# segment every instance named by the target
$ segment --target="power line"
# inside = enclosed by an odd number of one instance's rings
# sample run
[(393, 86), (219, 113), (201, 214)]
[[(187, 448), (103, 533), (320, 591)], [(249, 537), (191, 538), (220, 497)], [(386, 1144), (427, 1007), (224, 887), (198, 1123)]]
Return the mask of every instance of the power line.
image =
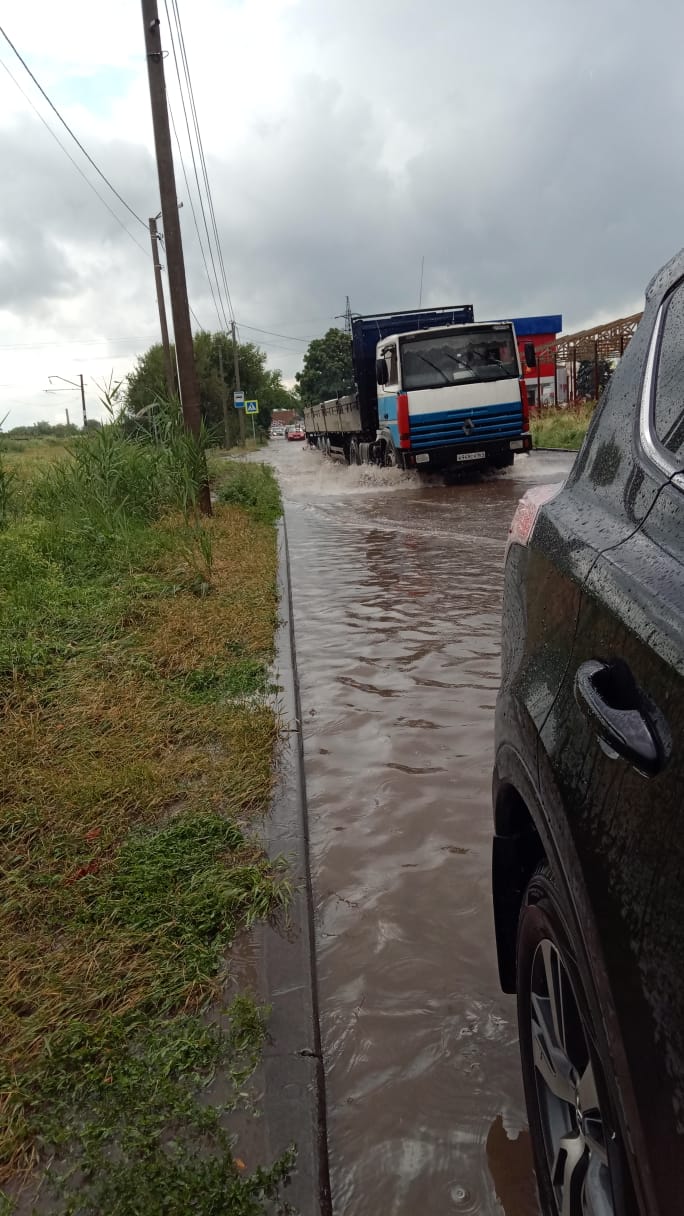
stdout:
[[(217, 255), (221, 272), (221, 277), (231, 320), (236, 320), (229, 290), (211, 190), (196, 106), (179, 9), (177, 0), (171, 0), (178, 38), (179, 47), (198, 150)], [(174, 58), (182, 96), (182, 85), (174, 47)], [(164, 0), (168, 20), (168, 0)], [(213, 255), (211, 255), (212, 264), (215, 270)], [(171, 31), (172, 42), (173, 44), (173, 32)]]
[(90, 180), (36, 106), (4, 61), (0, 59), (0, 64), (33, 110), (46, 129), (62, 150), (82, 178), (123, 230), (148, 258), (148, 253)]
[[(217, 312), (220, 328), (229, 326), (225, 308), (221, 294), (219, 278), (212, 248), (208, 222), (204, 204), (186, 104), (176, 48), (176, 42), (171, 22), (167, 0), (163, 0), (169, 29), (169, 34), (183, 112), (197, 190), (198, 199), (206, 235), (207, 249), (213, 270), (216, 289), (215, 293), (203, 248), (193, 204), (175, 123), (172, 122), (187, 188), (189, 195), (202, 255), (211, 292)], [(223, 325), (221, 314), (223, 312)]]
[[(337, 318), (333, 315), (327, 314), (329, 315), (319, 316), (312, 318), (300, 318), (298, 319), (288, 318), (282, 323), (286, 325), (309, 325), (318, 324), (324, 322), (329, 322)], [(276, 321), (272, 323), (280, 324), (282, 322)], [(246, 324), (243, 320), (242, 325)]]
[(216, 218), (201, 134), (200, 130), (186, 50), (179, 9), (177, 0), (172, 0), (172, 5), (176, 21), (189, 96), (190, 103), (193, 116), (203, 174), (218, 257), (231, 320), (236, 321), (228, 285)]
[(191, 306), (190, 306), (190, 312), (192, 316), (200, 331), (204, 332), (208, 332), (204, 326), (200, 322)]
[(286, 348), (281, 346), (276, 343), (260, 341), (258, 343), (259, 347), (264, 348), (267, 352), (276, 351), (290, 354), (298, 358), (302, 357), (303, 353), (290, 347)]
[(263, 329), (241, 322), (242, 329), (243, 328), (266, 335), (278, 337), (293, 341), (300, 342), (307, 344), (314, 339), (313, 338), (297, 337)]
[[(97, 188), (90, 180), (65, 145), (40, 112), (29, 95), (21, 85), (7, 65), (4, 60), (0, 59), (0, 64), (14, 84), (30, 106), (42, 124), (64, 153), (79, 174), (117, 223), (144, 255), (148, 258), (148, 252), (141, 244), (112, 208), (104, 197)], [(38, 349), (47, 346), (56, 345), (60, 346), (67, 345), (79, 345), (77, 346), (110, 343), (126, 342), (137, 339), (123, 338), (105, 339), (91, 340), (74, 339), (73, 343), (68, 340), (65, 342), (62, 340), (52, 340), (48, 342), (35, 343), (31, 344), (0, 344), (0, 349), (5, 350), (9, 350)], [(184, 164), (183, 163), (178, 138), (173, 121), (173, 116), (171, 113), (171, 119), (178, 146), (182, 164), (192, 212), (195, 219), (196, 228), (197, 223)], [(0, 26), (0, 31), (6, 39), (19, 58), (21, 58), (4, 31)], [(192, 314), (200, 329), (204, 328), (198, 320), (193, 310), (191, 309)], [(111, 356), (112, 358), (127, 358), (136, 356)], [(217, 309), (217, 314), (219, 321), (219, 325), (221, 325), (221, 318)], [(98, 356), (97, 359), (110, 358), (110, 356)], [(131, 210), (122, 198), (121, 200), (130, 212)], [(90, 162), (94, 163), (87, 153), (85, 154)], [(38, 86), (42, 94), (46, 96), (40, 85)], [(29, 69), (27, 68), (30, 76), (35, 80)], [(139, 218), (133, 211), (134, 218)], [(114, 192), (119, 197), (118, 193), (115, 189)], [(147, 339), (139, 339), (142, 341), (147, 341)], [(53, 109), (56, 108), (49, 102)], [(100, 176), (104, 176), (99, 170)], [(62, 122), (61, 116), (58, 114)]]
[(71, 136), (88, 161), (130, 214), (147, 230), (147, 224), (130, 206), (109, 180), (85, 148), (61, 114), (39, 82), (30, 68), (2, 26), (0, 24), (0, 32), (33, 81), (36, 86), (59, 120)]
[[(222, 327), (222, 320), (214, 289), (209, 271), (194, 204), (180, 142), (176, 127), (170, 102), (168, 106), (171, 123), (181, 164), (184, 179), (202, 258), (220, 328)], [(203, 211), (203, 217), (208, 240), (208, 230), (205, 216)], [(198, 195), (201, 207), (202, 202), (198, 184)], [(193, 150), (191, 145), (190, 149), (193, 156), (193, 166), (195, 166)], [(195, 178), (198, 183), (197, 171), (195, 167)], [(188, 121), (186, 116), (186, 127), (188, 127)], [(183, 108), (185, 114), (185, 107), (183, 102)], [(214, 271), (216, 277), (215, 266)]]

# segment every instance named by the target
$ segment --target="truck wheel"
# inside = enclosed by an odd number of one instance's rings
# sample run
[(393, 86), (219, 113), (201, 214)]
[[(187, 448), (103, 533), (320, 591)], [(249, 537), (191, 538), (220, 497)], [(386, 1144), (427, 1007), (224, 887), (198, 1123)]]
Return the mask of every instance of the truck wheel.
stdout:
[(382, 464), (383, 463), (384, 467), (391, 468), (399, 466), (396, 452), (392, 443), (387, 442), (384, 447)]
[(357, 466), (362, 463), (358, 443), (356, 439), (352, 439), (349, 448), (349, 457), (348, 457), (350, 466)]

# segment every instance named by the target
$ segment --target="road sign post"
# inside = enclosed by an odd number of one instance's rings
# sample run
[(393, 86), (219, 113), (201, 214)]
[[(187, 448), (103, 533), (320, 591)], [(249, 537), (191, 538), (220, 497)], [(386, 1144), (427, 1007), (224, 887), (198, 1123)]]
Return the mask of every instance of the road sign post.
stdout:
[(253, 400), (245, 401), (244, 404), (245, 414), (251, 416), (252, 423), (253, 437), (254, 441), (256, 441), (255, 423), (255, 416), (259, 413), (258, 400), (254, 399)]

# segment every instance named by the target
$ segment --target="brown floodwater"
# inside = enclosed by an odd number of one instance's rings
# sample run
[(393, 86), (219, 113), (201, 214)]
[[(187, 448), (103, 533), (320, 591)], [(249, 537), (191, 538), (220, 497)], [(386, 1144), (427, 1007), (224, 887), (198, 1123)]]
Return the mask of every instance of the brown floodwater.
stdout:
[(490, 891), (492, 716), (499, 677), (501, 565), (508, 526), (518, 499), (530, 484), (563, 478), (571, 461), (562, 455), (534, 454), (497, 477), (449, 487), (394, 470), (345, 468), (295, 444), (274, 441), (267, 452), (282, 481), (289, 538), (310, 823), (322, 1037), (325, 1067), (334, 1216), (439, 1216), (462, 1213), (532, 1216), (537, 1212), (520, 1077), (514, 1000), (501, 994), (497, 979)]

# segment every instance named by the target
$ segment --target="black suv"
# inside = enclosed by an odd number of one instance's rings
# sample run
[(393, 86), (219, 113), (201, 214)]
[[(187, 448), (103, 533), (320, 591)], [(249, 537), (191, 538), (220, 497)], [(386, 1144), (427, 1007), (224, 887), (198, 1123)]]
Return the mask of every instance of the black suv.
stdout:
[(533, 490), (522, 500), (512, 524), (506, 561), (503, 624), (502, 684), (497, 704), (494, 800), (493, 894), (500, 979), (505, 992), (517, 993), (522, 1067), (542, 1210), (546, 1216), (681, 1216), (684, 1209), (684, 252), (660, 270), (647, 289), (644, 316), (596, 411), (583, 447), (564, 486)]

